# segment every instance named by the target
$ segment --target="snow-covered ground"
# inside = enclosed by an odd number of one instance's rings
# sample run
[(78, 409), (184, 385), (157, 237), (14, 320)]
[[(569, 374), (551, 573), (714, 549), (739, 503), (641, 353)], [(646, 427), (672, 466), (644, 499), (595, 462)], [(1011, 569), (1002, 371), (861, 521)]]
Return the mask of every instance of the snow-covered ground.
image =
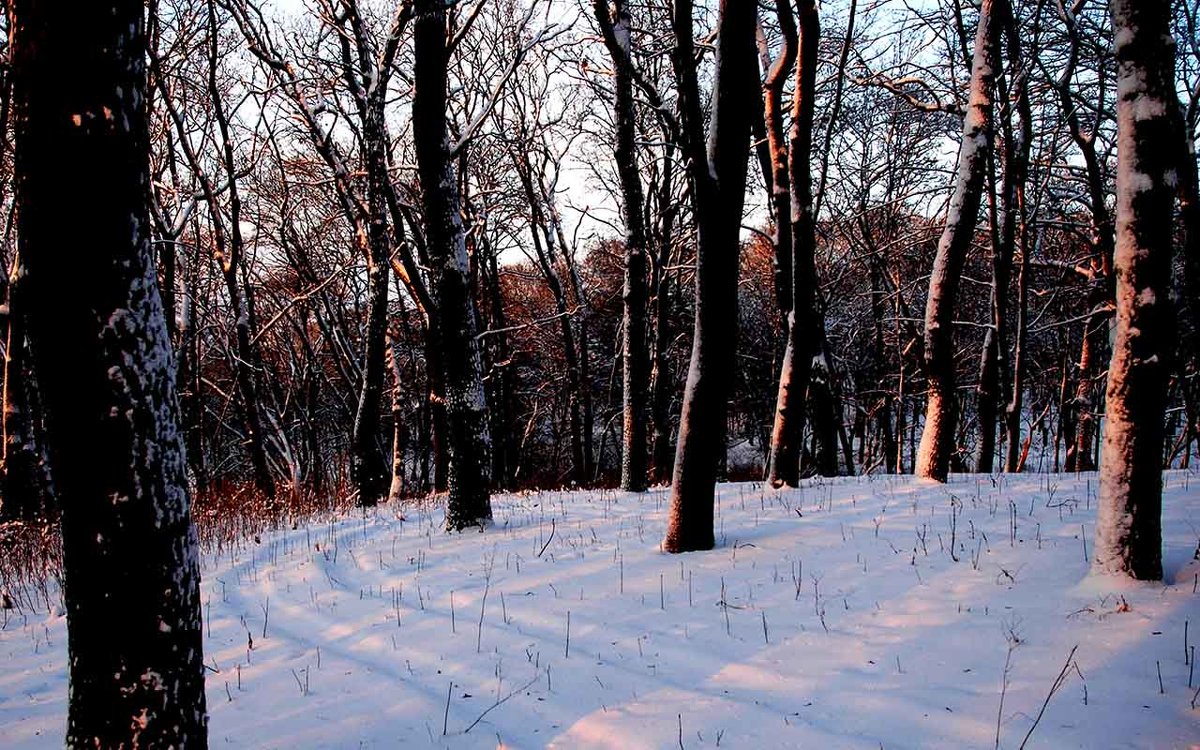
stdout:
[[(211, 746), (256, 748), (371, 747), (813, 747), (819, 748), (982, 747), (1019, 747), (1045, 706), (1028, 746), (1074, 748), (1188, 748), (1200, 742), (1200, 668), (1191, 675), (1191, 645), (1200, 642), (1200, 560), (1200, 475), (1167, 473), (1164, 522), (1166, 583), (1139, 584), (1086, 576), (1095, 515), (1096, 475), (959, 476), (944, 486), (888, 477), (811, 481), (798, 491), (774, 491), (754, 483), (721, 486), (716, 550), (675, 556), (660, 553), (667, 493), (543, 492), (494, 498), (496, 526), (485, 533), (445, 534), (439, 510), (390, 507), (267, 534), (204, 553), (203, 588)], [(0, 747), (19, 748), (61, 746), (66, 705), (66, 622), (60, 614), (9, 613), (0, 635)]]

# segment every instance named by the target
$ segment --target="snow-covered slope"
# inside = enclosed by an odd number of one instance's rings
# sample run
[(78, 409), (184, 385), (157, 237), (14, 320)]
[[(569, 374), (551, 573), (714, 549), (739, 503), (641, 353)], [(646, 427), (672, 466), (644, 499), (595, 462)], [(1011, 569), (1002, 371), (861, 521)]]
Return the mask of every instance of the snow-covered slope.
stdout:
[[(1027, 746), (1075, 748), (1185, 748), (1200, 742), (1200, 668), (1190, 675), (1191, 645), (1200, 642), (1200, 561), (1194, 560), (1200, 533), (1200, 477), (1167, 473), (1164, 521), (1166, 583), (1141, 585), (1086, 576), (1095, 515), (1096, 476), (957, 476), (946, 486), (888, 477), (813, 480), (797, 491), (774, 491), (753, 483), (721, 486), (716, 550), (672, 557), (658, 551), (667, 500), (663, 490), (637, 495), (609, 492), (544, 492), (494, 498), (497, 525), (485, 533), (445, 534), (439, 510), (392, 507), (280, 531), (205, 552), (203, 589), (211, 746), (255, 748), (375, 747), (817, 747), (821, 748), (988, 747), (1019, 747), (1058, 681)], [(61, 746), (66, 706), (66, 622), (59, 614), (9, 612), (0, 635), (0, 745), (9, 748)]]

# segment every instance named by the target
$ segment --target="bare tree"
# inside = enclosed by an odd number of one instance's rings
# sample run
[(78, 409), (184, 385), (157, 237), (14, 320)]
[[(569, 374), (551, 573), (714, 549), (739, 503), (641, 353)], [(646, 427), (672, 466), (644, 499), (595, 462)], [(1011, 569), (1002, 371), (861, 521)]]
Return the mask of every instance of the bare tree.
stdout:
[(607, 0), (594, 0), (594, 12), (614, 68), (614, 111), (617, 136), (613, 154), (620, 179), (625, 221), (625, 275), (623, 291), (623, 323), (622, 346), (623, 370), (623, 426), (621, 488), (630, 491), (643, 491), (647, 486), (647, 456), (646, 409), (649, 362), (646, 333), (647, 279), (647, 236), (643, 215), (644, 194), (638, 168), (636, 145), (636, 113), (634, 109), (634, 63), (632, 55), (632, 19), (625, 0), (615, 0), (611, 12)]
[(413, 130), (432, 279), (431, 287), (439, 320), (439, 348), (444, 372), (449, 433), (449, 495), (446, 513), (447, 528), (459, 530), (485, 524), (491, 520), (490, 493), (490, 439), (469, 264), (457, 189), (452, 148), (446, 129), (447, 64), (448, 54), (445, 6), (436, 0), (415, 1)]
[(1105, 573), (1122, 573), (1141, 580), (1161, 580), (1161, 507), (1164, 422), (1172, 314), (1169, 292), (1173, 202), (1178, 166), (1177, 152), (1161, 145), (1179, 141), (1177, 100), (1174, 89), (1174, 43), (1169, 32), (1170, 3), (1163, 0), (1113, 0), (1110, 4), (1117, 62), (1117, 103), (1118, 147), (1115, 266), (1117, 327), (1107, 387), (1107, 422), (1103, 440), (1093, 570)]
[(757, 95), (747, 83), (755, 79), (755, 7), (750, 3), (723, 0), (720, 4), (709, 138), (706, 153), (693, 33), (691, 0), (675, 0), (672, 20), (676, 46), (673, 55), (679, 96), (685, 155), (689, 162), (697, 235), (695, 314), (693, 344), (677, 444), (668, 527), (662, 547), (669, 552), (709, 549), (714, 545), (713, 518), (715, 486), (720, 459), (724, 456), (725, 418), (736, 349), (739, 234), (744, 197), (752, 114)]
[(70, 678), (66, 742), (69, 747), (204, 747), (207, 735), (202, 650), (197, 538), (191, 524), (172, 353), (152, 259), (147, 201), (150, 144), (147, 130), (144, 4), (134, 0), (81, 4), (65, 14), (58, 4), (26, 0), (11, 3), (17, 154), (18, 231), (29, 294), (25, 313), (44, 400), (50, 463), (61, 508)]
[[(813, 122), (819, 37), (819, 19), (814, 1), (802, 0), (799, 10), (798, 61), (787, 154), (787, 179), (779, 176), (777, 139), (781, 116), (771, 104), (780, 95), (774, 91), (780, 84), (772, 80), (775, 70), (770, 71), (767, 88), (768, 132), (771, 143), (773, 170), (773, 200), (779, 223), (783, 224), (784, 193), (789, 200), (786, 238), (790, 239), (787, 262), (779, 264), (792, 272), (787, 287), (791, 295), (786, 327), (787, 339), (780, 374), (769, 460), (769, 480), (775, 486), (797, 486), (804, 429), (804, 419), (813, 358), (819, 351), (823, 332), (817, 330), (822, 324), (816, 312), (815, 231), (811, 168)], [(794, 30), (788, 3), (780, 3), (777, 7), (785, 41), (781, 61), (786, 61)]]
[(980, 8), (973, 56), (969, 99), (964, 121), (955, 188), (931, 273), (925, 314), (924, 361), (928, 383), (928, 392), (925, 421), (915, 467), (917, 476), (943, 481), (947, 478), (951, 454), (954, 448), (957, 417), (953, 336), (955, 300), (963, 265), (974, 235), (992, 141), (992, 92), (998, 58), (999, 10), (1008, 0), (984, 0)]

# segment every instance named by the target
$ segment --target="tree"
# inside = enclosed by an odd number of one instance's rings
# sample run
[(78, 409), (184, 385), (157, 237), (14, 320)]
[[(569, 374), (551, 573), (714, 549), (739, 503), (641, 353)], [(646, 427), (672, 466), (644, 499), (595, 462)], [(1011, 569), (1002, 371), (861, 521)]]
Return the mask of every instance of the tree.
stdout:
[(449, 143), (446, 124), (447, 71), (448, 50), (445, 6), (438, 0), (417, 0), (414, 5), (414, 77), (416, 84), (412, 106), (413, 133), (432, 276), (432, 291), (439, 320), (438, 345), (443, 367), (449, 436), (449, 495), (446, 512), (447, 528), (458, 530), (485, 524), (491, 520), (490, 493), (490, 439), (470, 270), (454, 166), (455, 148)]
[(1112, 0), (1110, 6), (1117, 62), (1118, 164), (1117, 168), (1115, 269), (1116, 277), (1116, 330), (1107, 388), (1107, 422), (1103, 440), (1093, 571), (1119, 573), (1143, 580), (1161, 580), (1161, 515), (1162, 463), (1172, 309), (1169, 295), (1173, 203), (1179, 152), (1162, 146), (1181, 139), (1174, 83), (1174, 43), (1169, 33), (1170, 3), (1162, 0)]
[(631, 46), (632, 19), (624, 0), (615, 0), (611, 14), (606, 0), (595, 0), (594, 11), (615, 70), (614, 106), (617, 135), (613, 153), (620, 180), (625, 222), (625, 274), (623, 292), (623, 323), (622, 346), (623, 370), (623, 426), (621, 488), (630, 491), (643, 491), (646, 487), (647, 475), (646, 410), (649, 358), (646, 335), (647, 281), (647, 236), (643, 215), (644, 194), (638, 168), (636, 148), (636, 116), (633, 96), (634, 74)]
[[(777, 257), (787, 257), (779, 266), (791, 272), (786, 287), (790, 292), (786, 326), (787, 340), (780, 373), (769, 461), (769, 480), (773, 486), (797, 486), (804, 429), (804, 418), (813, 358), (819, 351), (821, 322), (816, 314), (815, 231), (811, 171), (813, 121), (819, 37), (819, 19), (814, 1), (802, 0), (799, 11), (798, 57), (795, 92), (792, 103), (792, 120), (786, 156), (781, 159), (781, 115), (777, 101), (782, 94), (775, 67), (769, 72), (767, 88), (767, 118), (773, 170), (773, 202), (778, 225), (789, 224), (788, 230), (778, 229), (777, 245), (786, 237), (789, 245), (788, 249), (777, 248)], [(797, 36), (788, 3), (778, 3), (777, 7), (785, 46), (777, 65), (786, 65)], [(780, 167), (785, 158), (787, 166), (786, 177)]]
[(709, 138), (705, 149), (692, 23), (691, 0), (675, 0), (672, 21), (675, 39), (673, 62), (676, 73), (685, 152), (691, 178), (697, 236), (694, 336), (677, 442), (667, 533), (662, 546), (670, 553), (712, 548), (714, 543), (713, 518), (715, 485), (719, 463), (724, 455), (725, 420), (736, 351), (739, 238), (755, 92), (747, 83), (755, 79), (754, 65), (755, 6), (750, 3), (723, 0), (720, 4)]
[(70, 678), (66, 744), (71, 747), (204, 747), (206, 734), (197, 540), (191, 523), (172, 354), (152, 260), (148, 209), (149, 167), (143, 3), (132, 0), (79, 4), (66, 14), (58, 4), (29, 0), (12, 3), (18, 230), (28, 294), (25, 314), (43, 401), (50, 464), (61, 509)]
[(972, 65), (969, 101), (964, 120), (955, 187), (938, 247), (930, 280), (925, 314), (924, 361), (928, 383), (928, 394), (924, 427), (915, 467), (918, 476), (944, 482), (948, 476), (950, 458), (954, 446), (957, 415), (953, 334), (955, 301), (962, 269), (974, 235), (992, 143), (992, 89), (998, 60), (999, 6), (1007, 0), (984, 0), (980, 8)]

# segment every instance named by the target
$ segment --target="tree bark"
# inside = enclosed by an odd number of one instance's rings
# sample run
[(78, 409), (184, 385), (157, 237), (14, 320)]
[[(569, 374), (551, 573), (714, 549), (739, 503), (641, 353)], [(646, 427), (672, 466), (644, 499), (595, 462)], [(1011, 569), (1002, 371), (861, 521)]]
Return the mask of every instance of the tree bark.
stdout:
[(953, 317), (959, 280), (973, 237), (980, 205), (988, 155), (992, 147), (992, 93), (998, 48), (997, 6), (1007, 0), (983, 0), (980, 10), (972, 66), (969, 98), (960, 150), (955, 191), (952, 197), (944, 229), (939, 242), (930, 279), (925, 315), (924, 359), (928, 388), (925, 422), (915, 464), (916, 476), (943, 482), (947, 479), (951, 455), (954, 449), (957, 414), (953, 336)]
[(691, 0), (676, 0), (673, 10), (673, 26), (676, 45), (672, 55), (682, 114), (685, 148), (691, 174), (698, 240), (696, 264), (696, 304), (693, 345), (678, 437), (667, 532), (662, 547), (670, 553), (713, 548), (713, 513), (717, 467), (725, 453), (725, 423), (736, 352), (739, 235), (744, 196), (752, 109), (756, 95), (747, 85), (755, 64), (754, 48), (755, 9), (752, 3), (721, 0), (712, 110), (707, 152), (702, 137), (703, 126), (695, 60)]
[(144, 4), (133, 0), (78, 4), (65, 14), (60, 4), (17, 0), (12, 6), (19, 251), (27, 266), (27, 323), (44, 405), (50, 464), (61, 509), (70, 679), (66, 742), (69, 747), (204, 747), (207, 740), (197, 538), (191, 524), (172, 353), (151, 254), (147, 192), (150, 180), (146, 93)]
[(415, 0), (413, 130), (431, 270), (432, 290), (438, 322), (438, 345), (444, 380), (448, 434), (448, 495), (446, 511), (447, 529), (454, 530), (487, 525), (492, 517), (490, 501), (490, 438), (469, 263), (446, 124), (447, 52), (445, 5), (438, 0)]
[(772, 486), (798, 486), (807, 394), (810, 383), (814, 357), (819, 351), (819, 338), (815, 329), (820, 324), (815, 309), (815, 224), (811, 180), (811, 159), (816, 70), (818, 62), (819, 20), (814, 0), (802, 0), (799, 9), (798, 61), (788, 147), (788, 178), (791, 190), (788, 210), (790, 229), (791, 304), (787, 316), (787, 339), (781, 367), (769, 455), (769, 480)]
[(31, 412), (30, 378), (24, 309), (25, 268), (18, 252), (7, 286), (7, 343), (5, 348), (3, 398), (3, 455), (0, 461), (0, 520), (31, 519), (43, 511), (49, 498), (47, 482), (41, 467), (41, 455), (34, 438), (34, 424)]
[(623, 363), (623, 424), (621, 489), (640, 493), (647, 487), (647, 458), (646, 409), (649, 361), (646, 333), (647, 284), (647, 236), (643, 216), (644, 194), (638, 168), (636, 145), (636, 114), (633, 97), (632, 20), (625, 0), (614, 0), (611, 16), (607, 0), (595, 0), (594, 11), (615, 69), (615, 95), (614, 112), (617, 138), (613, 153), (621, 187), (626, 232), (624, 262), (622, 355)]
[(663, 167), (657, 197), (659, 219), (656, 231), (656, 257), (652, 269), (652, 285), (654, 290), (653, 311), (653, 348), (651, 378), (651, 413), (653, 425), (651, 456), (651, 481), (657, 485), (670, 482), (673, 460), (672, 444), (671, 407), (673, 379), (669, 354), (671, 334), (671, 275), (668, 270), (672, 259), (674, 226), (678, 209), (672, 193), (674, 179), (675, 147), (669, 143), (664, 149)]
[(1172, 211), (1178, 165), (1178, 153), (1161, 145), (1179, 141), (1177, 103), (1174, 88), (1174, 43), (1170, 36), (1170, 3), (1163, 0), (1114, 0), (1110, 3), (1117, 64), (1117, 105), (1118, 147), (1115, 266), (1116, 276), (1116, 331), (1107, 389), (1107, 420), (1102, 451), (1093, 571), (1122, 574), (1141, 580), (1159, 580), (1162, 576), (1161, 492), (1162, 488), (1163, 423), (1169, 367), (1172, 309), (1168, 298), (1172, 243)]

